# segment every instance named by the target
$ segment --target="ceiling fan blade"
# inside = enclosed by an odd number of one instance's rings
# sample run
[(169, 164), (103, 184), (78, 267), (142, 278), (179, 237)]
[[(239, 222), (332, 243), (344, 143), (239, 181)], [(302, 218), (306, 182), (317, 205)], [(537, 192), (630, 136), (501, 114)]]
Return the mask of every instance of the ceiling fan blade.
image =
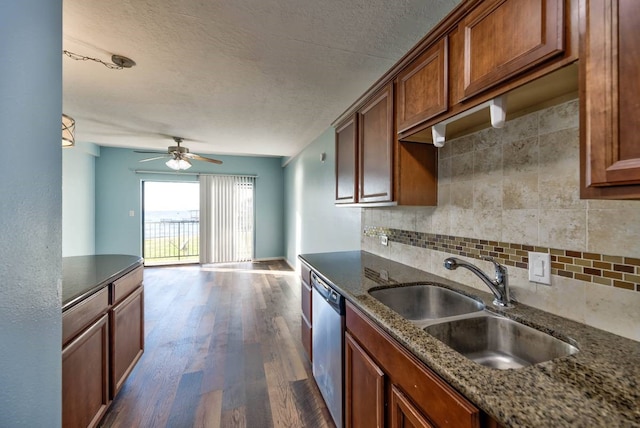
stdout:
[(182, 155), (184, 156), (193, 159), (207, 162), (217, 164), (222, 164), (223, 162), (219, 160), (205, 157), (196, 154), (190, 153), (186, 153)]
[(141, 162), (145, 162), (161, 159), (163, 159), (171, 156), (169, 155), (164, 155), (162, 156), (161, 156), (145, 159), (138, 161)]
[(159, 154), (164, 153), (166, 152), (158, 151), (148, 151), (138, 150), (134, 150), (135, 153), (153, 154)]

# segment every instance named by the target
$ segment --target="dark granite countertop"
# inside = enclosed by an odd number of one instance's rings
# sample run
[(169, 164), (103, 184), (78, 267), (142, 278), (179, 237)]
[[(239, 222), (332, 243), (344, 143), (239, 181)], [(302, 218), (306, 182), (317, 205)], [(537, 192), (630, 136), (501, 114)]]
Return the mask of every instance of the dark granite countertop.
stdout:
[[(366, 252), (356, 251), (314, 254), (305, 254), (300, 257), (358, 308), (371, 317), (382, 328), (394, 337), (418, 358), (476, 405), (506, 427), (640, 427), (640, 343), (518, 303), (514, 308), (499, 310), (492, 305), (493, 295), (408, 266), (385, 259)], [(497, 370), (482, 366), (464, 357), (371, 297), (366, 292), (373, 288), (414, 282), (433, 282), (482, 299), (488, 310), (561, 337), (574, 339), (580, 351), (573, 355), (519, 369)]]
[(89, 256), (85, 256), (63, 257), (63, 264), (62, 287), (62, 310), (63, 312), (106, 286), (114, 280), (136, 267), (142, 264), (143, 260), (141, 257), (129, 255), (93, 255)]

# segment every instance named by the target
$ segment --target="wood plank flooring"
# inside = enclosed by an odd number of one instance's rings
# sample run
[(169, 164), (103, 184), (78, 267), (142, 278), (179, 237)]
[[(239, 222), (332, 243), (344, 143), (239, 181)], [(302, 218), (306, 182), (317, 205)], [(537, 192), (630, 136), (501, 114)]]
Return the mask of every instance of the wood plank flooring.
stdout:
[(211, 427), (247, 427), (251, 428), (290, 427), (334, 427), (330, 416), (311, 374), (311, 367), (300, 342), (300, 279), (283, 261), (201, 267), (197, 266), (146, 268), (144, 278), (146, 351), (101, 422), (100, 427), (150, 427), (154, 428)]

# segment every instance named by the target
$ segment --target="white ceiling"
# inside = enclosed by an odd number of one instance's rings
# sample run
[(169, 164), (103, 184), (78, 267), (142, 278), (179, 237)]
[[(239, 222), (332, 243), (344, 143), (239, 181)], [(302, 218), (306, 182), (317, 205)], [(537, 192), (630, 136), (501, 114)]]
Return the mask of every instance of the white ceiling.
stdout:
[(76, 140), (100, 145), (164, 150), (173, 143), (169, 136), (182, 136), (192, 152), (204, 153), (291, 156), (299, 152), (319, 135), (368, 88), (457, 4), (459, 0), (165, 0), (63, 0), (63, 49), (109, 62), (113, 53), (132, 58), (138, 64), (131, 69), (111, 70), (96, 62), (79, 61), (63, 56), (63, 111), (76, 119)]

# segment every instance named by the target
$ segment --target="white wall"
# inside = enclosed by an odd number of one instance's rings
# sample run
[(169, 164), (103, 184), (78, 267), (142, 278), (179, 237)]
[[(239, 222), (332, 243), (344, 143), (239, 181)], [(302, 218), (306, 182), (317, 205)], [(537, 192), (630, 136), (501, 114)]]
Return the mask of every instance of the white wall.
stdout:
[[(286, 258), (290, 264), (297, 266), (299, 254), (307, 253), (356, 250), (360, 250), (360, 222), (361, 208), (347, 207), (335, 207), (335, 140), (333, 128), (329, 128), (285, 167), (285, 234)], [(325, 162), (321, 161), (321, 153), (326, 153)]]
[(61, 427), (61, 189), (62, 39), (62, 0), (22, 0), (0, 2), (0, 127), (3, 133), (1, 145), (5, 156), (0, 171), (0, 228), (2, 235), (0, 242), (0, 345), (0, 427)]

